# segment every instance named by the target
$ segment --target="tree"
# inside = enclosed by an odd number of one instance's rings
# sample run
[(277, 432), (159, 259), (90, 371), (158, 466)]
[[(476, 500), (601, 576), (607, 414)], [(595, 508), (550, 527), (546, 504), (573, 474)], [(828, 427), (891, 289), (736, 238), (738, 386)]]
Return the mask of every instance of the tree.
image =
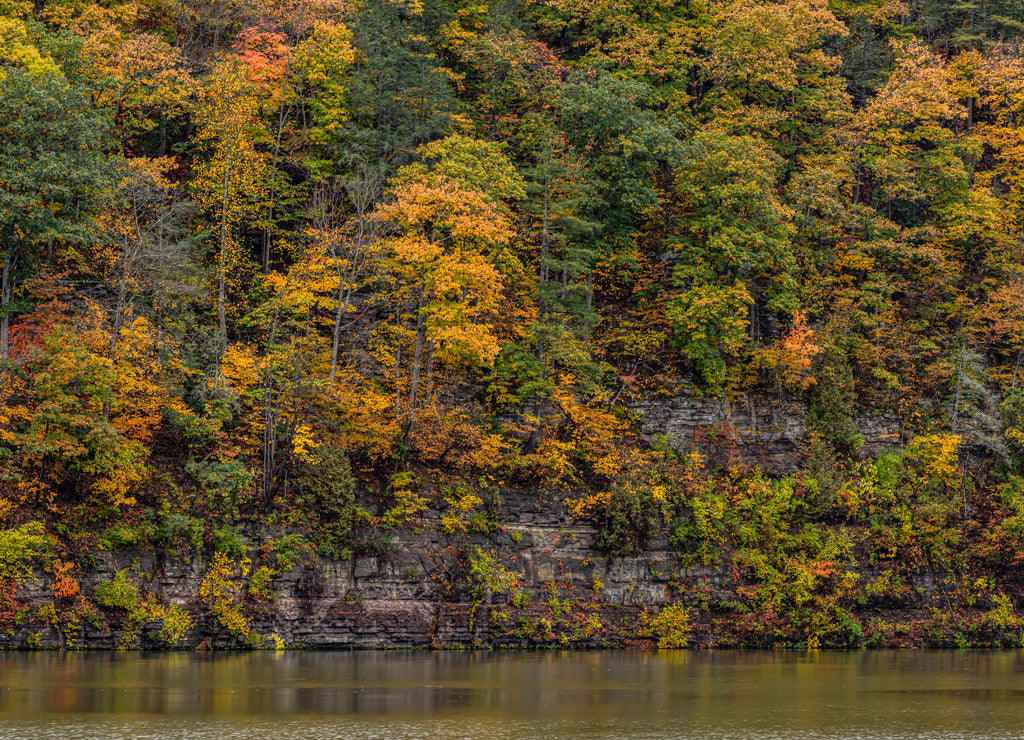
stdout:
[(824, 53), (825, 41), (845, 36), (848, 29), (831, 13), (829, 0), (785, 0), (781, 2), (737, 0), (713, 2), (714, 20), (703, 27), (704, 43), (710, 53), (703, 70), (713, 83), (703, 102), (719, 128), (740, 133), (757, 132), (773, 143), (782, 154), (815, 151), (823, 135), (843, 120), (850, 106), (842, 81), (837, 74), (841, 59)]
[(107, 179), (102, 146), (106, 124), (91, 108), (86, 97), (60, 75), (46, 74), (34, 77), (18, 69), (6, 67), (0, 75), (0, 245), (3, 251), (3, 265), (0, 280), (0, 359), (9, 359), (10, 318), (25, 309), (16, 299), (17, 280), (31, 272), (39, 258), (50, 255), (54, 243), (80, 243), (96, 236), (82, 214), (99, 195)]
[(351, 163), (373, 163), (391, 173), (399, 166), (409, 162), (416, 148), (449, 130), (454, 102), (447, 79), (438, 62), (430, 39), (443, 11), (443, 3), (433, 0), (403, 3), (389, 0), (360, 0), (355, 5), (350, 27), (358, 57), (349, 86), (351, 116), (343, 128), (323, 149), (328, 157), (339, 163), (338, 169), (343, 173)]
[(32, 41), (24, 21), (15, 18), (0, 16), (0, 39), (3, 43), (0, 47), (0, 62), (5, 67), (19, 68), (32, 77), (37, 77), (50, 75), (59, 76), (60, 72), (53, 59), (48, 55), (40, 51)]
[(858, 2), (831, 3), (831, 8), (838, 18), (849, 30), (849, 34), (836, 43), (843, 62), (839, 71), (847, 81), (847, 88), (858, 107), (863, 106), (885, 82), (886, 71), (891, 58), (890, 42), (904, 36), (902, 24), (907, 6), (903, 3), (890, 0), (865, 0)]
[(109, 116), (122, 153), (129, 157), (149, 152), (161, 157), (168, 155), (173, 125), (185, 118), (195, 83), (187, 71), (179, 49), (175, 49), (154, 33), (132, 34), (111, 26), (116, 22), (109, 18), (107, 22), (91, 28), (85, 41), (83, 54), (95, 87), (94, 98), (96, 105)]
[(684, 113), (692, 102), (700, 26), (708, 22), (709, 2), (680, 3), (669, 0), (628, 0), (622, 3), (605, 0), (538, 0), (529, 5), (540, 31), (553, 48), (566, 48), (565, 56), (593, 66), (608, 66), (627, 76), (644, 80), (653, 87), (655, 100), (676, 114)]
[(971, 175), (966, 163), (969, 157), (977, 158), (981, 152), (975, 137), (963, 135), (967, 126), (967, 108), (960, 99), (949, 68), (928, 47), (913, 42), (897, 46), (897, 65), (885, 86), (851, 123), (851, 133), (861, 165), (871, 177), (873, 205), (883, 210), (886, 216), (904, 226), (919, 226), (930, 217), (964, 200), (969, 188)]
[[(180, 288), (168, 286), (187, 286), (194, 267), (189, 261), (188, 249), (190, 245), (185, 221), (192, 213), (186, 201), (175, 197), (173, 186), (162, 174), (161, 168), (169, 164), (167, 160), (134, 159), (123, 163), (120, 182), (106, 199), (96, 221), (106, 239), (93, 253), (98, 268), (110, 287), (114, 297), (110, 312), (108, 359), (114, 362), (119, 355), (119, 341), (124, 327), (133, 325), (142, 312), (136, 300), (142, 296), (144, 303), (160, 306), (162, 297), (177, 295)], [(104, 405), (104, 420), (110, 421), (110, 403)]]
[[(322, 180), (336, 170), (336, 164), (331, 156), (323, 156), (330, 153), (335, 140), (350, 117), (349, 103), (348, 74), (356, 59), (356, 51), (352, 44), (352, 35), (348, 28), (339, 24), (317, 23), (310, 34), (296, 47), (293, 64), (295, 70), (297, 94), (286, 109), (282, 99), (282, 114), (299, 109), (305, 114), (304, 106), (308, 105), (309, 111), (308, 133), (309, 147), (304, 165), (308, 168), (313, 179)], [(279, 118), (278, 139), (282, 133), (283, 115)]]
[[(117, 381), (117, 374), (110, 360), (91, 351), (85, 343), (58, 328), (47, 337), (43, 353), (29, 363), (29, 380), (20, 398), (9, 399), (3, 414), (5, 423), (0, 430), (0, 441), (11, 449), (23, 491), (44, 505), (52, 504), (57, 497), (64, 496), (75, 502), (114, 508), (134, 503), (133, 490), (147, 475), (146, 446), (104, 420), (103, 409), (111, 400)], [(158, 417), (163, 408), (159, 398), (150, 397)], [(151, 423), (135, 428), (147, 435), (152, 431)], [(130, 406), (126, 410), (131, 416), (140, 410)]]
[[(339, 199), (329, 186), (322, 186), (314, 193), (313, 204), (314, 238), (329, 260), (337, 279), (337, 302), (335, 306), (329, 381), (334, 383), (337, 372), (344, 320), (353, 308), (353, 299), (356, 292), (373, 272), (380, 255), (379, 242), (382, 236), (379, 222), (371, 217), (375, 203), (383, 187), (379, 172), (368, 169), (344, 183), (344, 195)], [(347, 220), (342, 216), (346, 211), (351, 215)]]
[[(423, 160), (400, 169), (390, 186), (391, 201), (380, 206), (375, 218), (393, 226), (394, 234), (384, 246), (388, 254), (382, 259), (383, 279), (389, 284), (388, 299), (393, 320), (391, 327), (396, 383), (400, 389), (403, 348), (412, 345), (408, 376), (408, 398), (404, 414), (411, 423), (419, 404), (421, 375), (436, 359), (457, 365), (491, 366), (500, 348), (489, 326), (489, 318), (496, 308), (502, 291), (502, 277), (495, 261), (499, 250), (514, 235), (502, 198), (523, 197), (522, 179), (496, 145), (456, 135), (418, 150)], [(396, 400), (396, 415), (403, 416), (400, 392)]]
[(602, 225), (579, 245), (592, 251), (586, 275), (586, 307), (593, 308), (594, 268), (601, 261), (612, 271), (629, 267), (629, 258), (643, 214), (657, 206), (659, 199), (652, 178), (659, 164), (674, 160), (680, 149), (670, 121), (663, 120), (645, 104), (651, 88), (639, 80), (620, 79), (603, 70), (583, 70), (571, 77), (559, 101), (560, 124), (566, 139), (583, 163), (584, 182), (575, 183), (581, 194), (574, 211), (576, 217)]
[(532, 124), (535, 115), (549, 112), (550, 102), (557, 98), (563, 75), (569, 70), (548, 46), (531, 38), (520, 28), (501, 27), (493, 15), (484, 18), (484, 5), (466, 9), (458, 21), (450, 24), (442, 31), (444, 47), (453, 75), (457, 79), (460, 96), (471, 103), (469, 112), (480, 136), (510, 143), (525, 157), (533, 155)]
[(254, 147), (256, 139), (269, 138), (266, 129), (257, 117), (258, 101), (247, 81), (243, 70), (232, 58), (221, 58), (206, 83), (203, 94), (203, 103), (198, 112), (200, 127), (199, 137), (211, 151), (211, 157), (197, 169), (191, 184), (197, 203), (216, 225), (217, 314), (222, 346), (226, 348), (228, 340), (227, 323), (228, 282), (232, 270), (244, 262), (245, 250), (241, 237), (245, 227), (260, 218), (265, 212), (268, 177), (268, 157)]
[[(293, 145), (290, 152), (283, 149), (284, 136), (303, 143), (323, 144), (331, 138), (347, 115), (344, 80), (346, 72), (355, 59), (355, 51), (351, 44), (352, 35), (344, 25), (333, 21), (339, 10), (329, 2), (324, 4), (300, 0), (293, 7), (284, 11), (282, 19), (267, 26), (254, 26), (240, 31), (235, 49), (263, 109), (264, 104), (277, 106), (270, 166), (270, 181), (260, 260), (263, 273), (269, 272), (271, 243), (280, 218), (289, 192), (294, 190), (287, 178), (279, 180), (278, 173), (284, 157), (290, 153), (296, 166), (303, 151)], [(333, 168), (330, 163), (307, 155), (304, 163), (311, 168), (315, 177), (321, 177)], [(291, 119), (299, 112), (302, 125)]]
[(672, 278), (680, 293), (669, 304), (668, 315), (683, 353), (693, 361), (713, 390), (722, 391), (726, 380), (726, 359), (737, 356), (748, 338), (757, 342), (762, 335), (761, 310), (793, 313), (797, 307), (794, 257), (791, 247), (791, 211), (778, 200), (775, 190), (783, 160), (757, 137), (732, 135), (714, 130), (700, 131), (686, 147), (687, 155), (674, 174), (678, 207), (686, 215), (675, 224), (676, 233), (668, 241), (679, 251)]
[(579, 370), (579, 359), (587, 354), (581, 345), (589, 338), (589, 329), (598, 321), (593, 308), (590, 275), (595, 262), (593, 243), (601, 227), (600, 221), (587, 215), (588, 175), (585, 160), (574, 152), (564, 134), (556, 129), (557, 122), (537, 115), (530, 125), (540, 145), (535, 155), (535, 165), (527, 171), (529, 200), (524, 206), (533, 219), (533, 231), (540, 250), (537, 256), (536, 317), (532, 331), (537, 363), (536, 381), (526, 392), (526, 396), (544, 396), (551, 391), (548, 375), (558, 366)]
[(844, 347), (838, 343), (826, 348), (822, 354), (820, 364), (815, 374), (816, 382), (813, 387), (806, 423), (807, 429), (832, 446), (847, 453), (855, 453), (863, 442), (855, 423), (856, 387), (848, 358)]

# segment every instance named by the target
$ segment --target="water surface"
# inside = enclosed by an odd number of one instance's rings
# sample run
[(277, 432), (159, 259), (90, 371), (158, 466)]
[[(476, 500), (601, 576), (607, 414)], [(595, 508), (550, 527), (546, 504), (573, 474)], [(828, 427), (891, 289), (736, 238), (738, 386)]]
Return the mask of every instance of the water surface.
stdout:
[(190, 740), (364, 738), (553, 738), (936, 738), (1024, 738), (1024, 651), (932, 651), (821, 653), (734, 651), (680, 652), (310, 652), (220, 654), (0, 653), (0, 738), (181, 738)]

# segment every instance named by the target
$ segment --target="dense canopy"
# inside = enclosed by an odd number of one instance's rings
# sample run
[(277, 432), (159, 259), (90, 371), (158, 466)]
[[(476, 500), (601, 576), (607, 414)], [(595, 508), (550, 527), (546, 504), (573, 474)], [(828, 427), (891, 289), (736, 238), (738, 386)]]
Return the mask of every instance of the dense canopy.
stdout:
[[(1024, 7), (1015, 0), (573, 0), (0, 0), (0, 513), (11, 527), (38, 521), (75, 552), (117, 543), (110, 532), (157, 544), (193, 536), (213, 548), (231, 533), (281, 526), (299, 531), (324, 555), (351, 555), (353, 526), (404, 527), (438, 491), (546, 488), (574, 492), (578, 517), (599, 522), (611, 555), (640, 547), (651, 527), (673, 526), (682, 551), (704, 558), (711, 540), (761, 552), (781, 574), (785, 557), (840, 561), (851, 544), (770, 543), (742, 533), (742, 511), (767, 490), (786, 490), (786, 526), (861, 528), (879, 557), (890, 545), (944, 564), (1010, 574), (1024, 545)], [(641, 437), (637, 403), (684, 396), (720, 398), (725, 408), (742, 396), (806, 404), (808, 437), (794, 476), (775, 480), (727, 456), (713, 461), (695, 440)], [(863, 456), (855, 418), (881, 412), (899, 419), (900, 432), (880, 458)], [(355, 506), (351, 485), (375, 498), (378, 510)]]

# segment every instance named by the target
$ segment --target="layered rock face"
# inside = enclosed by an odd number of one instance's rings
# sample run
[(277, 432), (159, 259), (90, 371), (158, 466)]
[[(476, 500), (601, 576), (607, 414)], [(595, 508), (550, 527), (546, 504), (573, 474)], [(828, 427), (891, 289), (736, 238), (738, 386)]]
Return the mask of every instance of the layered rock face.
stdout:
[[(621, 645), (637, 636), (642, 607), (661, 604), (672, 598), (670, 582), (679, 575), (667, 540), (655, 541), (644, 555), (607, 561), (594, 549), (595, 528), (570, 523), (563, 505), (549, 492), (507, 493), (501, 505), (500, 527), (489, 533), (451, 537), (438, 530), (439, 512), (427, 511), (420, 526), (392, 534), (379, 553), (341, 561), (313, 558), (275, 576), (267, 588), (273, 599), (241, 599), (253, 632), (265, 638), (262, 647), (273, 646), (275, 636), (284, 646), (298, 648), (404, 648), (557, 645), (588, 646)], [(122, 571), (145, 592), (150, 590), (163, 602), (179, 605), (198, 618), (181, 646), (236, 647), (243, 644), (201, 601), (199, 594), (209, 563), (201, 557), (181, 558), (168, 553), (109, 552), (79, 580), (83, 594), (90, 595)], [(128, 616), (111, 609), (99, 625), (78, 624), (71, 635), (66, 624), (41, 626), (29, 620), (8, 630), (2, 646), (117, 648), (123, 644), (122, 623)], [(470, 578), (474, 552), (494, 554), (494, 565), (517, 578), (513, 588), (490, 593)], [(53, 601), (51, 576), (39, 571), (19, 589), (20, 602), (31, 611)], [(155, 623), (142, 626), (139, 645), (162, 647)]]
[[(504, 524), (491, 533), (451, 538), (431, 525), (430, 511), (422, 527), (393, 534), (384, 552), (343, 561), (312, 559), (276, 576), (269, 585), (270, 599), (246, 598), (240, 585), (239, 609), (247, 616), (254, 642), (227, 628), (199, 597), (209, 563), (198, 557), (183, 559), (164, 553), (111, 553), (79, 579), (83, 595), (89, 595), (119, 572), (163, 602), (180, 606), (195, 617), (193, 627), (173, 646), (160, 638), (158, 621), (141, 625), (131, 646), (193, 648), (281, 647), (294, 648), (653, 647), (658, 637), (650, 620), (670, 603), (687, 607), (687, 645), (698, 647), (771, 646), (782, 638), (768, 627), (754, 623), (736, 605), (751, 584), (723, 559), (721, 565), (684, 564), (667, 539), (654, 539), (640, 555), (607, 560), (594, 548), (595, 528), (570, 523), (562, 503), (548, 492), (508, 493), (503, 505)], [(29, 617), (5, 631), (3, 648), (124, 648), (127, 613), (104, 609), (97, 622), (42, 624), (31, 615), (53, 603), (52, 578), (41, 571), (19, 589), (18, 597)], [(951, 635), (934, 633), (936, 615), (947, 608), (943, 577), (924, 567), (913, 581), (905, 584), (901, 600), (882, 598), (864, 603), (857, 613), (859, 619), (885, 621), (890, 636), (882, 645), (954, 644)], [(517, 577), (508, 590), (487, 590), (471, 572), (474, 552), (494, 554), (493, 566)], [(869, 580), (883, 575), (882, 568), (864, 561), (856, 569), (859, 578)], [(997, 630), (981, 635), (991, 643), (1007, 637)], [(980, 616), (993, 605), (981, 598), (974, 607)]]
[[(968, 617), (976, 627), (971, 644), (1011, 644), (1021, 633), (1006, 596), (977, 592), (926, 562), (898, 573), (869, 552), (855, 553), (855, 563), (791, 563), (829, 586), (823, 591), (782, 597), (776, 609), (754, 564), (738, 566), (725, 545), (709, 556), (685, 555), (668, 537), (671, 525), (647, 541), (642, 553), (609, 559), (597, 547), (598, 530), (571, 518), (561, 491), (503, 491), (493, 503), (486, 526), (445, 532), (443, 505), (426, 511), (406, 527), (384, 533), (377, 529), (353, 533), (365, 545), (348, 561), (306, 557), (280, 568), (257, 548), (229, 563), (218, 585), (210, 586), (211, 553), (102, 552), (77, 577), (79, 596), (60, 596), (55, 574), (41, 569), (2, 596), (0, 645), (10, 648), (241, 647), (343, 648), (568, 647), (650, 647), (675, 629), (677, 640), (693, 646), (764, 646), (799, 643), (801, 633), (779, 628), (794, 621), (784, 609), (808, 610), (806, 633), (839, 634), (840, 644), (947, 645), (962, 637)], [(678, 399), (641, 406), (643, 434), (703, 453), (713, 465), (734, 457), (778, 475), (796, 471), (805, 442), (805, 406), (771, 399), (744, 399), (727, 406), (718, 400)], [(188, 627), (169, 639), (158, 611), (107, 605), (96, 594), (118, 579), (161, 608), (177, 607)], [(865, 455), (899, 445), (899, 419), (880, 416), (856, 419)], [(876, 584), (838, 606), (845, 587), (836, 581), (844, 572), (851, 583)], [(670, 604), (681, 616), (674, 628), (656, 619)], [(803, 575), (796, 571), (779, 575), (792, 591)], [(262, 564), (266, 577), (261, 588), (254, 588), (251, 574)], [(949, 594), (955, 587), (968, 596), (955, 610)], [(851, 620), (837, 631), (828, 624), (834, 619)]]
[[(664, 437), (674, 446), (687, 449), (693, 448), (712, 457), (733, 454), (774, 474), (792, 473), (798, 468), (807, 433), (805, 422), (808, 409), (805, 403), (783, 399), (745, 396), (730, 401), (713, 398), (698, 399), (685, 397), (655, 400), (635, 405), (634, 410), (642, 415), (641, 431), (647, 438)], [(882, 415), (860, 416), (855, 419), (858, 432), (864, 440), (859, 453), (866, 457), (900, 444), (900, 419), (894, 415)]]

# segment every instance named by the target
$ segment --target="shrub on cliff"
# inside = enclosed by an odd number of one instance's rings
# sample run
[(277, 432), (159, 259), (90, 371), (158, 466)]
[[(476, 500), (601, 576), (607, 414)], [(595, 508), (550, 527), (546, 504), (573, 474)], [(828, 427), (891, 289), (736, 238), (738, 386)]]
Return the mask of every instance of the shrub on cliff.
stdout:
[(831, 346), (824, 354), (821, 367), (817, 373), (806, 421), (807, 430), (815, 434), (841, 452), (855, 453), (864, 442), (858, 431), (854, 420), (856, 393), (853, 373), (845, 351)]
[(42, 522), (29, 522), (18, 527), (0, 532), (0, 579), (22, 579), (27, 577), (31, 570), (32, 558), (49, 553), (52, 539), (46, 534)]
[(663, 503), (657, 499), (654, 487), (628, 481), (614, 483), (607, 501), (595, 511), (594, 518), (599, 530), (595, 542), (596, 546), (610, 558), (625, 556), (637, 553), (645, 549), (649, 540), (656, 532), (663, 518)]
[(312, 510), (312, 536), (321, 554), (340, 559), (347, 549), (349, 533), (357, 517), (355, 502), (355, 481), (348, 458), (344, 451), (338, 448), (320, 447), (313, 452), (300, 481)]

